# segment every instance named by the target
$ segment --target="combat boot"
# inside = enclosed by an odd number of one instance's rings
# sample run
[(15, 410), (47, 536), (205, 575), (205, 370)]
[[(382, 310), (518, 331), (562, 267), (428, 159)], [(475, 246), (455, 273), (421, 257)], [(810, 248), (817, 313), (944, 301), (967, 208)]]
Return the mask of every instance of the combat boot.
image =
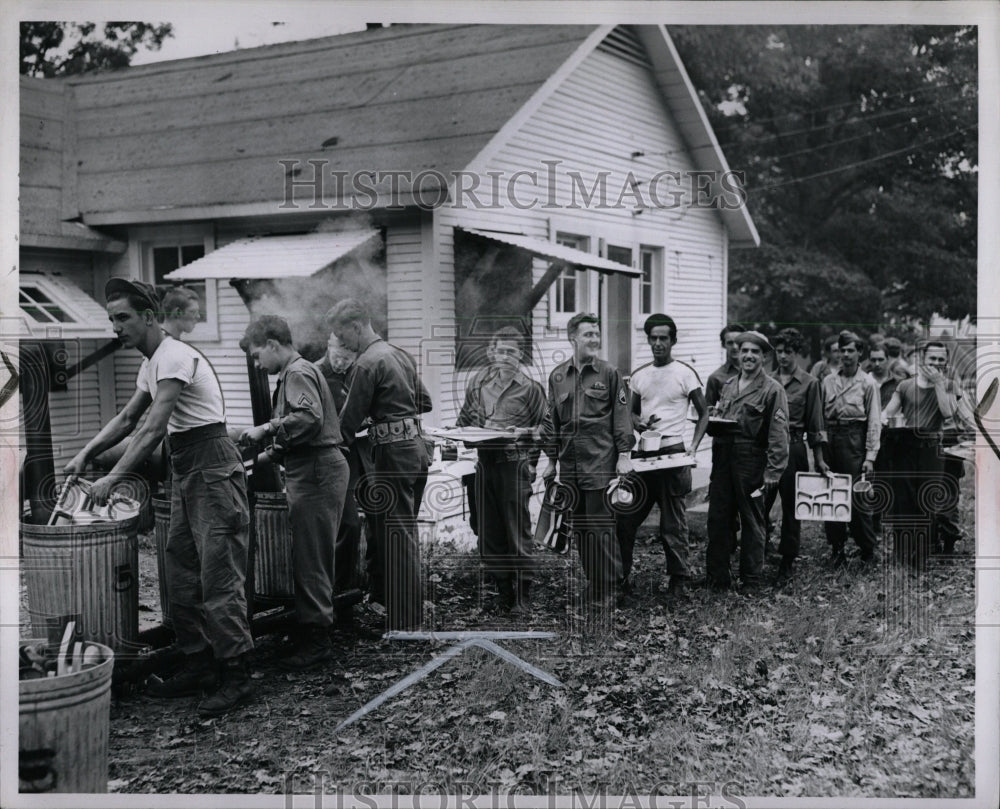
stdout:
[(294, 651), (287, 657), (276, 662), (279, 667), (286, 670), (305, 670), (333, 659), (334, 651), (328, 628), (323, 626), (313, 625), (303, 626), (300, 642)]
[(499, 595), (498, 605), (501, 612), (510, 612), (515, 606), (517, 602), (517, 598), (515, 594), (514, 583), (513, 579), (509, 578), (497, 580)]
[(166, 699), (199, 696), (214, 690), (218, 682), (216, 666), (210, 648), (186, 656), (181, 668), (175, 675), (165, 680), (151, 678), (147, 687), (147, 693), (151, 698)]
[(516, 601), (511, 610), (511, 615), (526, 617), (531, 615), (531, 581), (521, 581), (518, 585)]
[(234, 708), (250, 701), (254, 692), (245, 656), (241, 655), (234, 658), (225, 659), (219, 663), (221, 684), (217, 690), (198, 705), (198, 715), (204, 718), (216, 717), (226, 714)]

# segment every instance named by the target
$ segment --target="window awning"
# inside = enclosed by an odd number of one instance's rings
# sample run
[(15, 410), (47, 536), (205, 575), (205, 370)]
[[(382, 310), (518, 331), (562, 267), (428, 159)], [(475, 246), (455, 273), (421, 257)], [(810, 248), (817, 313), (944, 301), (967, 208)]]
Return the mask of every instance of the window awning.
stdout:
[(380, 235), (378, 230), (369, 229), (355, 231), (311, 233), (305, 234), (249, 237), (232, 242), (164, 276), (171, 281), (250, 279), (256, 280), (311, 276)]
[(115, 338), (105, 307), (86, 294), (81, 288), (68, 279), (48, 273), (36, 273), (26, 272), (19, 275), (19, 304), (23, 327), (21, 336), (27, 336), (36, 339), (111, 339)]
[(523, 235), (460, 227), (465, 232), (507, 245), (523, 249), (538, 257), (566, 262), (582, 269), (589, 269), (604, 273), (618, 273), (634, 277), (642, 277), (642, 271), (574, 248), (541, 239)]

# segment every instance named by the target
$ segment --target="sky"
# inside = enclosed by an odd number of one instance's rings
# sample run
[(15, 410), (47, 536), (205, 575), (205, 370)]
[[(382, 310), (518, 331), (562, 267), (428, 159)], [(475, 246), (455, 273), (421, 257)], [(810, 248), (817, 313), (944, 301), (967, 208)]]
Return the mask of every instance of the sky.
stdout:
[(230, 19), (223, 25), (206, 24), (204, 20), (185, 16), (170, 20), (174, 27), (174, 36), (166, 40), (159, 51), (139, 50), (131, 62), (135, 65), (198, 56), (290, 41), (310, 39), (340, 34), (363, 29), (365, 24), (347, 21), (332, 15), (325, 17), (321, 15), (317, 18), (303, 19), (290, 19), (284, 22), (277, 22), (251, 16), (245, 19)]

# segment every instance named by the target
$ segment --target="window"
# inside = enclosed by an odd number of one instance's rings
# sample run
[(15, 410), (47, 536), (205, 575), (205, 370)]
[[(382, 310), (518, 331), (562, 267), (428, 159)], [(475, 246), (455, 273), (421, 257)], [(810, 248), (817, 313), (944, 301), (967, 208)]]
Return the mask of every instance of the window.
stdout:
[(658, 298), (657, 293), (662, 251), (658, 248), (640, 247), (640, 268), (643, 276), (637, 280), (638, 292), (636, 296), (639, 315), (650, 315), (658, 305)]
[(113, 336), (105, 307), (95, 301), (70, 280), (50, 273), (23, 272), (19, 278), (19, 308), (28, 334), (34, 337), (51, 338), (107, 339)]
[[(173, 239), (165, 238), (147, 242), (144, 251), (144, 277), (161, 290), (174, 285), (165, 275), (206, 255), (205, 238), (193, 235)], [(208, 281), (188, 281), (184, 285), (197, 293), (200, 300), (200, 322), (186, 339), (201, 340), (218, 340), (218, 314), (216, 281)]]
[[(564, 325), (572, 315), (585, 308), (585, 272), (567, 267), (554, 281), (549, 292), (549, 325), (555, 327)], [(586, 252), (589, 252), (589, 238), (582, 236), (562, 233), (558, 233), (555, 240), (558, 244)]]

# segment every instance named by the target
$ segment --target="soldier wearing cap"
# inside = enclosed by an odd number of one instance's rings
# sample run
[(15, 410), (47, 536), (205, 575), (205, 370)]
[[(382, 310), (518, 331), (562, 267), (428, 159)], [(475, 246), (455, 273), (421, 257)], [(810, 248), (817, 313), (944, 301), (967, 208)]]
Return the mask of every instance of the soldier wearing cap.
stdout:
[[(497, 583), (501, 609), (523, 615), (529, 611), (532, 579), (532, 533), (528, 507), (532, 484), (540, 450), (522, 437), (518, 442), (489, 443), (479, 444), (474, 489), (477, 519), (476, 531), (484, 564)], [(527, 376), (522, 369), (521, 333), (513, 327), (505, 326), (494, 334), (487, 348), (490, 363), (470, 379), (456, 425), (499, 428), (535, 428), (541, 423), (546, 407), (545, 391), (540, 384)]]
[[(165, 436), (169, 435), (173, 476), (169, 535), (166, 548), (166, 565), (174, 633), (186, 660), (175, 677), (149, 687), (152, 697), (188, 697), (216, 687), (221, 674), (221, 686), (197, 706), (202, 717), (218, 716), (249, 700), (253, 692), (245, 656), (254, 647), (248, 623), (244, 586), (249, 538), (249, 514), (245, 475), (239, 451), (227, 435), (222, 391), (210, 364), (199, 352), (164, 333), (157, 319), (159, 301), (153, 286), (140, 281), (113, 277), (106, 285), (107, 309), (114, 330), (124, 347), (137, 349), (144, 357), (137, 376), (137, 390), (126, 405), (64, 469), (72, 477), (82, 473), (91, 458), (136, 431), (126, 451), (109, 474), (94, 483), (90, 492), (98, 504), (105, 502), (112, 487), (143, 461)], [(136, 428), (143, 413), (146, 421)]]
[(777, 367), (774, 377), (784, 388), (788, 405), (789, 459), (778, 488), (770, 490), (765, 501), (765, 514), (769, 514), (776, 498), (780, 492), (782, 513), (779, 551), (781, 558), (778, 573), (779, 581), (791, 576), (800, 546), (801, 525), (795, 514), (795, 477), (797, 473), (810, 471), (807, 444), (812, 451), (816, 470), (821, 473), (829, 470), (822, 454), (827, 440), (823, 417), (822, 397), (819, 382), (798, 365), (796, 359), (804, 344), (803, 337), (797, 329), (785, 328), (772, 338)]
[(618, 370), (597, 356), (602, 342), (599, 321), (594, 313), (577, 313), (567, 323), (567, 336), (573, 347), (573, 357), (555, 367), (548, 379), (548, 406), (541, 430), (544, 451), (549, 459), (542, 475), (547, 484), (555, 479), (557, 462), (560, 482), (571, 487), (575, 495), (573, 511), (573, 535), (588, 582), (587, 606), (597, 614), (613, 606), (614, 590), (620, 578), (620, 554), (615, 535), (615, 523), (606, 498), (606, 489), (615, 477), (626, 475), (633, 470), (630, 454), (634, 439), (624, 386)]
[(350, 375), (348, 392), (340, 416), (342, 435), (347, 444), (353, 443), (363, 422), (370, 420), (368, 435), (373, 444), (373, 481), (364, 488), (371, 496), (359, 504), (371, 520), (376, 563), (373, 567), (372, 593), (375, 600), (385, 599), (388, 629), (393, 630), (415, 628), (422, 623), (422, 583), (416, 517), (429, 463), (427, 447), (422, 437), (419, 415), (432, 409), (430, 396), (420, 379), (413, 358), (403, 350), (384, 341), (372, 328), (368, 311), (358, 300), (346, 298), (330, 309), (326, 317), (333, 332), (344, 347), (357, 355)]
[(332, 659), (333, 650), (329, 633), (335, 619), (333, 605), (336, 537), (348, 485), (349, 471), (341, 446), (340, 425), (332, 395), (319, 370), (294, 349), (290, 328), (283, 318), (265, 314), (250, 323), (240, 344), (261, 370), (278, 377), (273, 396), (273, 416), (269, 421), (243, 431), (239, 443), (259, 444), (271, 437), (268, 457), (284, 465), (292, 543), (292, 560), (297, 628), (295, 650), (278, 662), (280, 667), (296, 670), (306, 669)]
[(708, 544), (706, 555), (706, 582), (714, 588), (725, 589), (731, 585), (730, 558), (731, 527), (735, 514), (739, 513), (741, 525), (739, 573), (745, 588), (754, 588), (761, 584), (766, 534), (764, 507), (766, 494), (778, 486), (788, 459), (788, 406), (783, 386), (764, 372), (764, 355), (772, 350), (769, 341), (759, 332), (748, 331), (739, 336), (741, 371), (724, 385), (716, 411), (717, 417), (734, 420), (736, 424), (729, 433), (715, 435), (712, 446), (712, 466), (709, 491)]
[[(859, 368), (864, 343), (857, 334), (844, 330), (838, 336), (841, 361), (840, 369), (822, 379), (825, 420), (828, 438), (829, 467), (831, 472), (852, 475), (852, 482), (860, 473), (871, 477), (880, 446), (881, 415), (879, 387), (872, 376)], [(850, 532), (859, 548), (862, 562), (872, 562), (876, 539), (871, 512), (855, 497), (850, 524)], [(826, 535), (832, 549), (832, 563), (838, 568), (846, 562), (844, 547), (849, 529), (843, 522), (827, 521), (824, 525)]]

